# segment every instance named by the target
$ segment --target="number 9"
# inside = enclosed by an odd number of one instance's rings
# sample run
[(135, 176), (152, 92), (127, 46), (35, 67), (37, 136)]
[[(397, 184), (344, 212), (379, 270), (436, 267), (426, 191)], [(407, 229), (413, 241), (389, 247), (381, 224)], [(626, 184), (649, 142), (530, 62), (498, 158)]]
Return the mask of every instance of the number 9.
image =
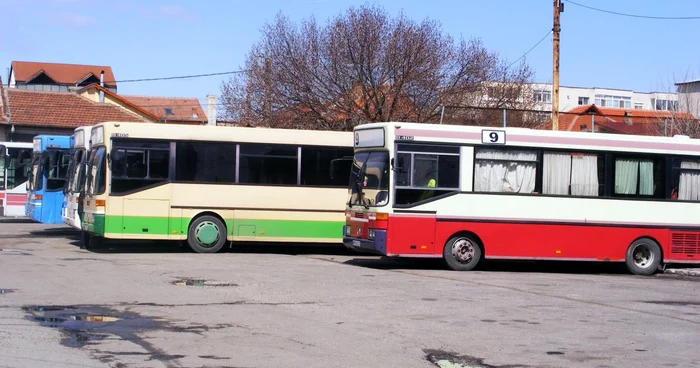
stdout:
[(499, 140), (498, 133), (496, 132), (492, 132), (489, 134), (490, 140), (493, 144)]

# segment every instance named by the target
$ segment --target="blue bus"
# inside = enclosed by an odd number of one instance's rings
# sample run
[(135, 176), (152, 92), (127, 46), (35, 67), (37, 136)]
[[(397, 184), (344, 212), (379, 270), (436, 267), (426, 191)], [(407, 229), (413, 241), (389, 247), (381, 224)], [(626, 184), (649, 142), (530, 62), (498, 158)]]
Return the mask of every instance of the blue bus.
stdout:
[(35, 221), (50, 224), (64, 224), (61, 214), (64, 198), (63, 191), (69, 171), (70, 159), (70, 136), (37, 135), (33, 140), (32, 166), (29, 176), (25, 209), (26, 215)]

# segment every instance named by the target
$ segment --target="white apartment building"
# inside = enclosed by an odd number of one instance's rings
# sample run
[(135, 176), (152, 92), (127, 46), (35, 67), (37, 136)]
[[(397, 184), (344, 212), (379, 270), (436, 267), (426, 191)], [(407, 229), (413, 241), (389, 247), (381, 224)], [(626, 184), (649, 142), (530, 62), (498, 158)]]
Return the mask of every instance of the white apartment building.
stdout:
[[(638, 92), (627, 90), (592, 87), (594, 88), (578, 87), (560, 86), (559, 105), (559, 111), (568, 111), (578, 106), (594, 104), (599, 107), (613, 107), (617, 108), (650, 110), (671, 111), (678, 110), (678, 95), (674, 93), (652, 92), (648, 93)], [(552, 106), (552, 84), (543, 84), (539, 83), (532, 85), (533, 96), (537, 104), (537, 109), (547, 110), (551, 110)]]

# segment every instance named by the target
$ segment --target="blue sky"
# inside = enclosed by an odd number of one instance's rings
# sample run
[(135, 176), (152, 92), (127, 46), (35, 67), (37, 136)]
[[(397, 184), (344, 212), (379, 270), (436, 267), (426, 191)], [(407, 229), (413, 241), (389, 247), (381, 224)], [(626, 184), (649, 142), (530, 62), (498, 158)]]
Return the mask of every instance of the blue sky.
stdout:
[[(0, 0), (0, 63), (4, 83), (12, 60), (111, 65), (117, 80), (209, 73), (236, 70), (243, 66), (245, 54), (258, 39), (261, 27), (281, 11), (293, 20), (300, 20), (312, 14), (321, 22), (365, 1), (335, 0), (219, 0), (182, 1), (168, 0)], [(568, 86), (601, 87), (647, 91), (669, 91), (675, 82), (689, 77), (700, 77), (700, 50), (697, 39), (700, 32), (700, 20), (658, 20), (629, 18), (589, 10), (564, 1), (566, 5), (562, 17), (560, 83)], [(456, 0), (406, 1), (374, 1), (394, 15), (403, 10), (409, 17), (419, 20), (427, 17), (441, 22), (443, 31), (455, 37), (479, 37), (489, 49), (496, 51), (509, 60), (517, 60), (552, 28), (552, 0)], [(196, 79), (118, 84), (120, 94), (198, 97), (203, 103), (207, 94), (219, 95), (221, 82), (228, 77), (217, 76)], [(700, 16), (700, 0), (576, 0), (585, 5), (623, 13), (659, 16)], [(550, 36), (526, 56), (536, 73), (536, 82), (552, 82), (552, 45)]]

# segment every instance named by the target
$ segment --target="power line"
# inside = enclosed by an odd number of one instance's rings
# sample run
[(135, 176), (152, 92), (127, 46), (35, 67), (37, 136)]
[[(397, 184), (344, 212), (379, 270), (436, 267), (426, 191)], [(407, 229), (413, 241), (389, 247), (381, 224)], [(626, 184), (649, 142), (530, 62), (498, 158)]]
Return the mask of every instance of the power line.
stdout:
[(549, 30), (537, 43), (520, 57), (513, 62), (509, 65), (508, 65), (506, 69), (508, 69), (522, 59), (533, 50), (542, 42), (552, 33), (552, 30)]
[(104, 81), (104, 83), (126, 83), (137, 82), (154, 81), (169, 80), (182, 79), (199, 78), (204, 77), (226, 75), (233, 74), (237, 74), (247, 72), (250, 70), (235, 70), (237, 71), (232, 71), (212, 73), (191, 75), (177, 76), (161, 77), (153, 78), (131, 79), (120, 80), (108, 81)]
[(636, 18), (652, 19), (665, 20), (691, 20), (700, 19), (700, 16), (675, 17), (650, 16), (630, 14), (611, 11), (597, 8), (585, 5), (569, 0), (568, 3), (581, 7), (600, 12), (629, 17)]

